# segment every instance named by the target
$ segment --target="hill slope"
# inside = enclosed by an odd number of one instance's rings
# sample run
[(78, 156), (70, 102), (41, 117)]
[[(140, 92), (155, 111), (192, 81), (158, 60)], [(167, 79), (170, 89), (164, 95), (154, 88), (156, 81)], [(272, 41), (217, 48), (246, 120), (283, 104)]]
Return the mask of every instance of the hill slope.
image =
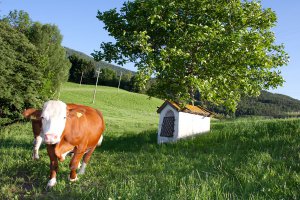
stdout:
[(86, 54), (75, 50), (67, 47), (65, 47), (67, 55), (68, 56), (75, 54), (76, 55), (81, 58), (86, 60), (91, 61), (94, 63), (97, 68), (108, 68), (113, 70), (117, 72), (118, 72), (119, 75), (121, 71), (124, 75), (124, 73), (130, 73), (135, 74), (135, 72), (128, 70), (119, 66), (114, 65), (106, 62), (104, 61), (100, 61), (98, 62), (94, 61), (94, 60), (91, 56), (87, 55)]
[(236, 112), (236, 116), (251, 115), (262, 116), (285, 117), (296, 117), (296, 116), (300, 117), (300, 100), (294, 99), (288, 96), (280, 94), (276, 94), (265, 91), (262, 91), (259, 97), (244, 98), (239, 104)]
[[(264, 116), (277, 118), (296, 117), (300, 117), (300, 100), (294, 99), (288, 96), (280, 94), (276, 94), (265, 91), (261, 91), (260, 96), (256, 97), (248, 97), (242, 98), (237, 107), (235, 114), (236, 117), (251, 116)], [(229, 113), (224, 107), (212, 105), (208, 103), (203, 105), (206, 107), (216, 113), (224, 114), (225, 115)]]

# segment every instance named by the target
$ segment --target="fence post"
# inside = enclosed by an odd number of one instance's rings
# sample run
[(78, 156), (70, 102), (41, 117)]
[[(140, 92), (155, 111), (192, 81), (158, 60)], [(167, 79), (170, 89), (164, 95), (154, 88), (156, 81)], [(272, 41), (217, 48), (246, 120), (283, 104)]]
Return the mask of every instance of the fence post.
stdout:
[(119, 89), (122, 75), (122, 70), (121, 72), (118, 85), (118, 91), (119, 93)]
[(82, 72), (80, 82), (80, 86), (81, 86), (83, 75), (83, 70)]
[(99, 74), (101, 73), (100, 70), (100, 68), (97, 72), (97, 77), (94, 91), (93, 99), (92, 103), (94, 104), (96, 95), (96, 91), (98, 82)]

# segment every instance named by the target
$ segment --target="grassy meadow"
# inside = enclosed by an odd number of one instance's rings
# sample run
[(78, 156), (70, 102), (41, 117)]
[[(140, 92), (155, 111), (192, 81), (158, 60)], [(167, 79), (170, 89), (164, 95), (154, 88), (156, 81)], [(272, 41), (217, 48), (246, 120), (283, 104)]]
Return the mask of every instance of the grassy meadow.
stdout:
[(286, 199), (300, 199), (300, 119), (273, 120), (263, 119), (254, 119), (227, 121), (214, 121), (210, 133), (191, 138), (170, 144), (157, 145), (156, 141), (158, 121), (157, 106), (161, 105), (164, 101), (154, 98), (149, 100), (147, 96), (128, 92), (114, 88), (98, 86), (96, 103), (91, 105), (94, 87), (69, 83), (62, 87), (60, 99), (66, 102), (80, 103), (98, 108), (103, 112), (107, 127), (102, 145), (96, 149), (86, 170), (86, 174), (79, 176), (79, 181), (74, 183), (68, 181), (69, 170), (68, 166), (70, 158), (59, 164), (58, 182), (56, 186), (48, 192), (45, 188), (48, 182), (49, 166), (49, 160), (44, 144), (40, 151), (40, 160), (34, 162), (31, 157), (33, 136), (30, 122), (16, 123), (0, 129), (0, 199), (160, 199)]

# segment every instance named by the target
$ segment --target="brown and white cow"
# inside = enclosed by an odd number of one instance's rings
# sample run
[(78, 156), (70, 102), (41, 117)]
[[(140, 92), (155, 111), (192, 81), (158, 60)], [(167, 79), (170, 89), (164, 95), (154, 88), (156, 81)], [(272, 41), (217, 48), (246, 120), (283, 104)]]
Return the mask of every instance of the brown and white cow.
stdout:
[(83, 162), (79, 171), (78, 174), (83, 174), (92, 154), (96, 147), (96, 146), (100, 144), (102, 140), (102, 134), (105, 128), (104, 120), (101, 112), (93, 108), (87, 106), (74, 104), (66, 104), (61, 101), (50, 100), (45, 103), (42, 110), (28, 109), (23, 113), (26, 118), (32, 118), (32, 124), (34, 135), (40, 131), (40, 135), (35, 137), (34, 155), (38, 155), (37, 151), (41, 140), (39, 137), (43, 138), (43, 139), (46, 144), (48, 154), (50, 158), (50, 179), (46, 187), (53, 187), (56, 183), (56, 176), (58, 169), (58, 160), (62, 162), (70, 151), (74, 153), (71, 159), (70, 166), (71, 171), (69, 177), (71, 182), (77, 180), (76, 168), (77, 169), (80, 161), (83, 157)]

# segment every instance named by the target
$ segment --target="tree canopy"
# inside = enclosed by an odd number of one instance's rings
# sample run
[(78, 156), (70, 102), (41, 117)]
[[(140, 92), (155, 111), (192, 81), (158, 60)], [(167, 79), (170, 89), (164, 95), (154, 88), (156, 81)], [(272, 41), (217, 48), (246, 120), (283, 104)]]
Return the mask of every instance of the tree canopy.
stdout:
[(114, 61), (119, 64), (123, 64), (127, 62), (134, 62), (138, 70), (140, 83), (144, 86), (151, 77), (155, 77), (156, 81), (149, 91), (151, 95), (182, 102), (193, 101), (195, 92), (200, 92), (201, 99), (226, 106), (234, 111), (241, 96), (257, 96), (262, 89), (276, 88), (284, 82), (280, 72), (279, 68), (287, 64), (288, 58), (283, 46), (275, 44), (275, 36), (271, 29), (276, 23), (276, 14), (270, 9), (264, 9), (259, 2), (254, 1), (226, 0), (217, 1), (205, 0), (187, 0), (183, 1), (165, 0), (135, 0), (124, 3), (120, 11), (114, 9), (103, 12), (98, 12), (97, 18), (105, 23), (105, 28), (111, 36), (115, 38), (115, 42), (101, 42), (101, 49), (92, 54), (96, 60)]
[(19, 32), (5, 23), (0, 21), (0, 86), (0, 116), (3, 117), (5, 116), (16, 117), (17, 115), (16, 111), (21, 111), (24, 105), (32, 105), (39, 102), (41, 100), (38, 95), (34, 94), (42, 92), (43, 76), (40, 71), (35, 69), (46, 67), (42, 57), (38, 54), (37, 50), (22, 33)]
[(36, 46), (39, 52), (39, 54), (43, 56), (47, 64), (43, 72), (45, 77), (48, 81), (44, 87), (48, 89), (46, 92), (50, 93), (51, 95), (55, 94), (63, 82), (68, 81), (69, 71), (71, 64), (66, 55), (66, 50), (61, 46), (62, 40), (62, 36), (57, 26), (49, 24), (42, 24), (38, 22), (34, 22), (29, 28), (27, 36), (32, 44)]
[(0, 104), (0, 117), (14, 119), (20, 116), (24, 108), (40, 106), (45, 99), (53, 98), (62, 82), (67, 80), (70, 64), (66, 56), (64, 48), (61, 45), (62, 36), (56, 26), (47, 24), (43, 25), (37, 22), (32, 22), (27, 13), (23, 11), (11, 11), (8, 16), (0, 19)]

